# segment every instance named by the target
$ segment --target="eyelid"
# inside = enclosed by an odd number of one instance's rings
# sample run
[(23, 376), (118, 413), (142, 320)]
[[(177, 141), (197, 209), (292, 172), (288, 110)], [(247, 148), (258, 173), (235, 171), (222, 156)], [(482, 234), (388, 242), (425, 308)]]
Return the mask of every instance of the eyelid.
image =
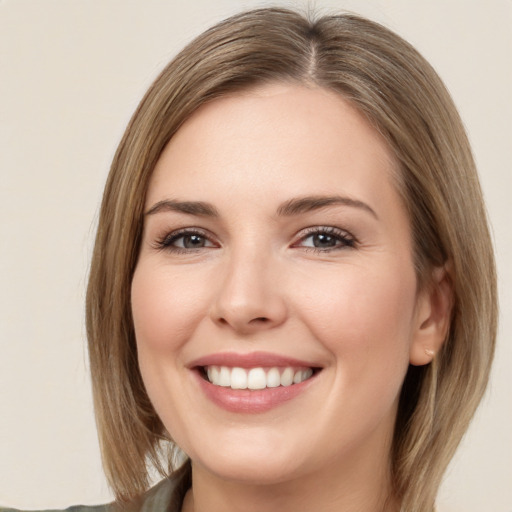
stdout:
[[(340, 228), (333, 226), (323, 226), (312, 226), (305, 228), (298, 232), (292, 245), (292, 248), (300, 248), (324, 253), (331, 251), (341, 250), (349, 248), (353, 248), (357, 246), (358, 242), (355, 236), (345, 229)], [(327, 248), (321, 248), (305, 246), (299, 244), (309, 237), (316, 234), (325, 234), (336, 237), (344, 243), (340, 246)]]
[[(188, 253), (205, 249), (215, 248), (220, 246), (218, 242), (215, 241), (213, 236), (205, 229), (196, 227), (186, 227), (177, 229), (167, 232), (162, 236), (157, 237), (152, 244), (153, 247), (158, 250), (166, 250), (177, 253), (184, 252)], [(184, 248), (172, 245), (173, 242), (186, 235), (196, 235), (203, 238), (212, 244), (213, 246), (193, 248)]]
[[(304, 228), (297, 233), (291, 246), (293, 248), (300, 248), (304, 250), (310, 250), (323, 253), (350, 248), (354, 248), (358, 242), (356, 238), (348, 231), (339, 227), (317, 225)], [(191, 226), (168, 231), (161, 236), (155, 238), (151, 245), (158, 250), (166, 250), (177, 253), (189, 253), (199, 251), (204, 249), (219, 248), (221, 244), (206, 229), (197, 227)], [(314, 247), (301, 245), (307, 238), (316, 234), (326, 234), (337, 239), (341, 244), (331, 247)], [(194, 248), (186, 248), (172, 245), (174, 242), (187, 235), (196, 235), (202, 237), (212, 245)]]

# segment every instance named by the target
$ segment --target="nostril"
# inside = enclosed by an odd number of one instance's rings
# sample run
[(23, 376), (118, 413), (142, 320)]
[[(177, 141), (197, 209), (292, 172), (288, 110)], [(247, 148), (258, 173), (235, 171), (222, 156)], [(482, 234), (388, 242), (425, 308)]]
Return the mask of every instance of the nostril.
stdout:
[(266, 317), (258, 317), (251, 320), (250, 323), (265, 323), (269, 321), (270, 320)]

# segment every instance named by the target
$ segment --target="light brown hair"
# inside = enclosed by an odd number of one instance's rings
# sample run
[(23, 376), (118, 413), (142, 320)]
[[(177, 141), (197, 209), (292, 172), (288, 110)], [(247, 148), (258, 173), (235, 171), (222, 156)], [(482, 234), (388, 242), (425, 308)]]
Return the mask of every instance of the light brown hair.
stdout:
[[(409, 213), (414, 241), (414, 256), (419, 286), (430, 286), (431, 269), (448, 264), (454, 292), (454, 304), (450, 331), (441, 351), (430, 365), (409, 368), (403, 387), (396, 424), (391, 463), (394, 491), (407, 512), (431, 511), (444, 472), (484, 392), (493, 355), (497, 320), (496, 282), (493, 252), (477, 173), (463, 125), (449, 95), (435, 71), (408, 43), (381, 25), (353, 15), (325, 16), (314, 21), (289, 10), (275, 8), (250, 11), (233, 17), (208, 30), (186, 47), (163, 71), (145, 95), (132, 118), (117, 151), (104, 192), (87, 293), (87, 328), (96, 414), (105, 471), (118, 500), (132, 499), (148, 487), (147, 463), (155, 464), (162, 473), (172, 472), (172, 443), (150, 402), (139, 371), (130, 302), (130, 285), (137, 261), (143, 225), (143, 208), (149, 179), (163, 148), (184, 122), (201, 104), (264, 82), (282, 81), (317, 86), (336, 91), (365, 115), (386, 140), (399, 167), (399, 189)], [(170, 457), (162, 462), (162, 442), (167, 442)]]

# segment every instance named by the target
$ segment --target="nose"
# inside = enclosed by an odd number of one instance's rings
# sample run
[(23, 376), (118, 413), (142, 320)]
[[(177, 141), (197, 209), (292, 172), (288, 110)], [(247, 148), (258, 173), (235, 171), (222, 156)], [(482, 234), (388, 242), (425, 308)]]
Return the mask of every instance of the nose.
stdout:
[(232, 255), (229, 261), (221, 273), (217, 291), (211, 310), (211, 319), (220, 326), (228, 326), (240, 334), (249, 334), (276, 327), (284, 323), (287, 317), (287, 306), (283, 291), (278, 282), (278, 270), (271, 256), (248, 254), (244, 250), (244, 254)]

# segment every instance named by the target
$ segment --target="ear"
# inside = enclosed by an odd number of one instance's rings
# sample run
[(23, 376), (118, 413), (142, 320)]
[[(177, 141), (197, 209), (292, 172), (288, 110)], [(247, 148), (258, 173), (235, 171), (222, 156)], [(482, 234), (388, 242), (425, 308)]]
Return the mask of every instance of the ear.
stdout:
[(433, 270), (430, 282), (418, 296), (416, 306), (416, 312), (413, 336), (410, 348), (410, 364), (419, 366), (429, 364), (441, 348), (447, 336), (450, 327), (453, 304), (453, 284), (448, 265), (441, 267), (437, 267)]

